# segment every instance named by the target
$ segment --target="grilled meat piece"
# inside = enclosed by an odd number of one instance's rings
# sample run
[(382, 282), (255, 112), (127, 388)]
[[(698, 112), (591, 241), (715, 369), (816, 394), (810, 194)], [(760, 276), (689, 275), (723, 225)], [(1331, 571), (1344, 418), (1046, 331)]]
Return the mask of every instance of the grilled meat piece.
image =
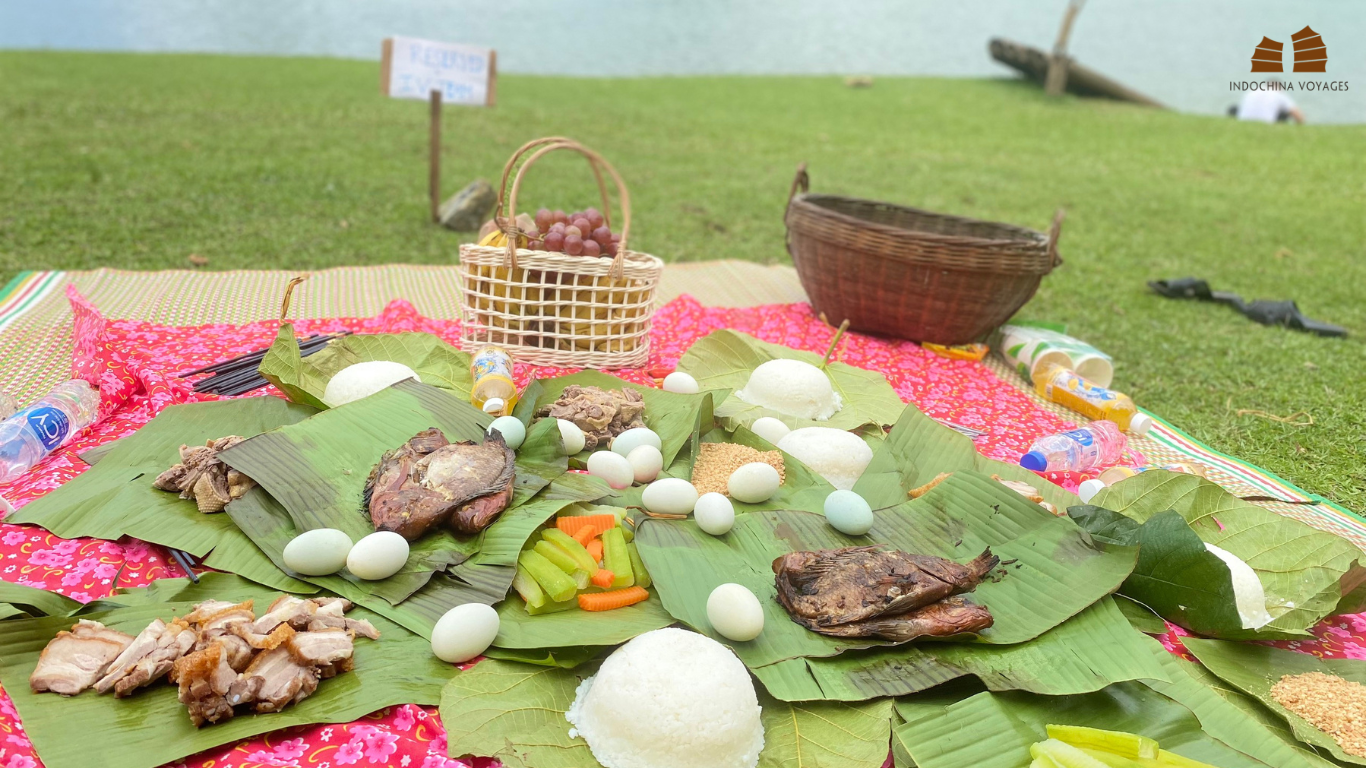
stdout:
[(941, 558), (880, 549), (876, 547), (853, 547), (840, 549), (790, 553), (773, 561), (778, 599), (798, 623), (827, 627), (904, 613), (956, 594), (971, 591), (1000, 561), (988, 549), (966, 566)]
[(34, 693), (50, 691), (65, 695), (74, 695), (93, 685), (105, 672), (114, 660), (120, 656), (134, 641), (133, 637), (109, 628), (98, 622), (81, 620), (68, 631), (61, 631), (44, 648), (29, 682)]
[(171, 679), (179, 685), (178, 699), (187, 709), (194, 725), (201, 726), (206, 722), (215, 723), (232, 718), (234, 710), (227, 697), (228, 691), (238, 679), (238, 675), (229, 664), (228, 656), (222, 643), (214, 642), (177, 660), (172, 668)]
[(196, 606), (196, 610), (183, 619), (199, 632), (194, 651), (202, 650), (216, 642), (222, 645), (226, 661), (232, 669), (239, 671), (246, 668), (253, 656), (253, 645), (240, 635), (250, 629), (256, 619), (253, 609), (253, 601), (248, 600), (239, 604), (226, 603), (221, 601), (207, 601)]
[(351, 633), (341, 629), (323, 629), (297, 633), (286, 643), (286, 647), (296, 662), (300, 664), (322, 667), (331, 665), (351, 659), (354, 649), (354, 638)]
[(195, 500), (201, 513), (220, 513), (229, 502), (239, 498), (254, 486), (255, 482), (238, 471), (227, 466), (219, 457), (219, 453), (242, 442), (245, 438), (233, 434), (214, 440), (210, 440), (203, 446), (182, 445), (179, 452), (180, 462), (159, 475), (152, 484), (160, 490), (179, 492), (181, 498)]
[(841, 637), (876, 637), (900, 643), (927, 636), (939, 637), (979, 632), (992, 626), (994, 620), (987, 608), (968, 602), (960, 597), (949, 597), (900, 615), (892, 615), (835, 626), (820, 625), (803, 617), (793, 616), (794, 621), (818, 633)]
[(908, 491), (908, 496), (913, 499), (918, 498), (928, 493), (945, 480), (950, 477), (951, 473), (941, 473), (934, 478), (923, 485)]
[(1028, 483), (1004, 479), (997, 474), (993, 474), (990, 478), (1029, 500), (1041, 506), (1052, 514), (1058, 516), (1063, 516), (1054, 505), (1044, 499), (1037, 488)]
[[(197, 640), (197, 633), (181, 620), (174, 620), (169, 626), (157, 618), (136, 638), (134, 642), (110, 667), (108, 672), (94, 687), (103, 694), (113, 687), (116, 697), (126, 697), (136, 689), (154, 682), (172, 670), (174, 662), (192, 650)], [(151, 647), (147, 647), (144, 638), (154, 632), (151, 638)]]
[(458, 533), (473, 534), (485, 529), (510, 503), (515, 472), (515, 455), (496, 431), (487, 436), (481, 445), (471, 442), (449, 443), (439, 430), (432, 428), (419, 433), (400, 447), (385, 454), (371, 472), (365, 487), (365, 497), (371, 520), (377, 530), (397, 532), (412, 542), (432, 527), (448, 522)]
[(572, 422), (585, 433), (585, 450), (592, 451), (628, 429), (645, 426), (643, 415), (645, 408), (643, 397), (637, 390), (626, 388), (605, 390), (594, 386), (570, 385), (564, 389), (561, 395), (552, 403), (537, 410), (536, 416), (560, 419)]
[(316, 690), (320, 674), (318, 669), (306, 663), (299, 664), (287, 643), (272, 650), (261, 652), (230, 686), (227, 693), (227, 702), (231, 705), (253, 704), (256, 712), (275, 712), (294, 702), (301, 701)]

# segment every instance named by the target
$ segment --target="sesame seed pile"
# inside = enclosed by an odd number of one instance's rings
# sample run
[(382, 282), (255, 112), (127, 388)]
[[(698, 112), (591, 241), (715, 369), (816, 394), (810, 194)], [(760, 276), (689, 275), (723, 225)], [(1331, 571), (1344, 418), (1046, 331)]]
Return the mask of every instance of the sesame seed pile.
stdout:
[(701, 443), (699, 455), (694, 465), (691, 480), (700, 495), (713, 491), (728, 496), (728, 481), (731, 474), (737, 469), (745, 464), (757, 462), (769, 464), (777, 471), (781, 482), (786, 479), (781, 451), (764, 452), (742, 445), (727, 443)]
[(1360, 757), (1366, 757), (1366, 686), (1332, 675), (1316, 672), (1297, 675), (1286, 675), (1272, 687), (1271, 694), (1276, 701), (1332, 737), (1346, 753)]

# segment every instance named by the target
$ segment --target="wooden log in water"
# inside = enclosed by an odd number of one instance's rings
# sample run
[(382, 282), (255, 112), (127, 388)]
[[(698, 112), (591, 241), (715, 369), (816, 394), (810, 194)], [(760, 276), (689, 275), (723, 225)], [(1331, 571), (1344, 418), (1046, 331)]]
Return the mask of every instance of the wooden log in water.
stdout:
[[(1067, 57), (1066, 91), (1080, 96), (1099, 97), (1124, 101), (1166, 110), (1165, 105), (1082, 65)], [(1025, 77), (1042, 85), (1046, 82), (1050, 57), (1048, 53), (1036, 48), (1000, 38), (993, 38), (989, 45), (990, 54), (996, 60), (1022, 73)]]

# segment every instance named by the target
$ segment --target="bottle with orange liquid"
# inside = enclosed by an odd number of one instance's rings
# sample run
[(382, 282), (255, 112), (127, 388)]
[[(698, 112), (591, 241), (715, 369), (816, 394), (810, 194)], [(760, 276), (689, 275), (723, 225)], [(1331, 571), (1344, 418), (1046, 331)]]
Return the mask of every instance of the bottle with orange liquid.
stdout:
[(513, 376), (513, 359), (508, 353), (497, 347), (489, 346), (481, 349), (472, 357), (471, 372), (473, 382), (471, 393), (471, 401), (474, 406), (494, 416), (506, 415), (510, 414), (518, 398), (518, 392)]
[(1152, 425), (1151, 418), (1139, 412), (1132, 398), (1089, 381), (1073, 371), (1056, 364), (1040, 366), (1033, 374), (1033, 382), (1037, 393), (1041, 396), (1094, 420), (1106, 420), (1114, 422), (1122, 430), (1133, 436), (1145, 434)]

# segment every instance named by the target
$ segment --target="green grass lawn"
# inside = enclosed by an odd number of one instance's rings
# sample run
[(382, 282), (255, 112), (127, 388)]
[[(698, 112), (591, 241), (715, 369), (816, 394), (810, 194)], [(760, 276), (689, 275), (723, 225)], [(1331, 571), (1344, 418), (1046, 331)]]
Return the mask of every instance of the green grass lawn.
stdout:
[[(1007, 80), (879, 79), (871, 89), (850, 90), (837, 78), (689, 78), (598, 80), (506, 76), (499, 83), (496, 109), (447, 108), (444, 163), (448, 193), (477, 176), (496, 179), (509, 152), (530, 137), (570, 135), (603, 152), (632, 184), (634, 245), (674, 262), (729, 258), (785, 263), (782, 211), (795, 164), (807, 160), (815, 189), (1044, 228), (1058, 205), (1070, 212), (1061, 247), (1067, 264), (1047, 279), (1025, 315), (1056, 321), (1116, 356), (1117, 386), (1199, 439), (1357, 510), (1366, 506), (1366, 126), (1270, 126), (1166, 113), (1097, 101), (1050, 102), (1032, 88)], [(331, 60), (0, 52), (0, 281), (23, 269), (115, 267), (146, 269), (185, 267), (191, 253), (208, 258), (209, 269), (324, 267), (343, 264), (452, 263), (461, 238), (426, 222), (426, 104), (381, 98), (376, 63)], [(1335, 341), (1256, 325), (1224, 307), (1159, 299), (1144, 286), (1147, 279), (1190, 275), (1251, 298), (1296, 299), (1309, 316), (1348, 326), (1353, 338)], [(570, 208), (593, 204), (592, 184), (578, 158), (554, 158), (529, 178), (523, 197), (528, 205)], [(1313, 426), (1289, 426), (1236, 412), (1310, 413)]]

